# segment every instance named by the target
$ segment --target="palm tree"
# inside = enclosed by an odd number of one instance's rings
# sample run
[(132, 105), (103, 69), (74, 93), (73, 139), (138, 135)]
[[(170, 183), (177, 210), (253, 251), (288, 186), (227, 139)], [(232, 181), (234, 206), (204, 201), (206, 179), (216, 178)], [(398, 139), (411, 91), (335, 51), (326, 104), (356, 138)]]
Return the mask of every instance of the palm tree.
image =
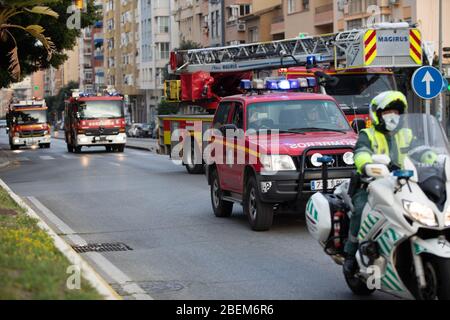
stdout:
[(55, 49), (54, 44), (49, 37), (46, 37), (44, 33), (45, 29), (39, 25), (33, 25), (23, 26), (11, 23), (10, 22), (12, 17), (27, 13), (50, 16), (55, 18), (59, 17), (58, 13), (46, 6), (40, 5), (46, 3), (55, 2), (55, 0), (40, 1), (34, 0), (20, 0), (8, 1), (8, 4), (0, 0), (0, 42), (6, 43), (12, 40), (13, 46), (7, 55), (9, 56), (10, 64), (8, 71), (13, 79), (19, 80), (21, 72), (17, 42), (11, 30), (20, 30), (29, 34), (35, 39), (36, 43), (43, 46), (47, 52), (47, 59), (50, 60)]

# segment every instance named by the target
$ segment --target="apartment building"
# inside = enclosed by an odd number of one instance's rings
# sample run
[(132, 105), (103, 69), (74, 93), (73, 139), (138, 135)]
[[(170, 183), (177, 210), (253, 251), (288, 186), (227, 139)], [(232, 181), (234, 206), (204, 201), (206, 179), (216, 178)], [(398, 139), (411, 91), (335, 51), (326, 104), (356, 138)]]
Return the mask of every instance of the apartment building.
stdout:
[(248, 23), (244, 18), (250, 15), (254, 10), (254, 6), (256, 3), (256, 1), (246, 0), (225, 0), (225, 44), (228, 45), (240, 44), (248, 42), (247, 31), (248, 33)]
[[(80, 59), (79, 64), (79, 86), (82, 91), (89, 92), (97, 92), (105, 88), (104, 58), (104, 48), (103, 25), (103, 19), (95, 22), (93, 26), (83, 29), (82, 34), (78, 41), (79, 45), (79, 55)], [(94, 5), (101, 16), (104, 8), (101, 0), (95, 0)]]
[(174, 0), (173, 3), (172, 14), (174, 18), (174, 21), (177, 26), (179, 31), (178, 40), (180, 41), (192, 41), (206, 47), (209, 46), (209, 36), (212, 29), (210, 25), (209, 8), (209, 0)]
[(156, 1), (144, 0), (140, 0), (138, 4), (138, 13), (140, 20), (139, 75), (140, 75), (138, 84), (141, 90), (143, 96), (140, 100), (140, 106), (136, 111), (137, 113), (135, 119), (140, 122), (156, 122), (157, 106), (160, 101), (163, 94), (163, 85), (165, 69), (168, 63), (170, 51), (178, 46), (178, 28), (172, 15), (174, 0), (162, 0)]
[(103, 0), (103, 21), (104, 47), (104, 66), (105, 86), (112, 85), (120, 92), (125, 95), (126, 111), (126, 116), (129, 121), (134, 121), (136, 116), (140, 113), (142, 95), (139, 88), (139, 27), (138, 4), (138, 0)]
[(246, 43), (276, 40), (280, 40), (285, 38), (285, 29), (284, 18), (282, 8), (282, 0), (263, 0), (259, 1), (252, 1), (251, 8), (251, 12), (240, 19), (245, 22), (246, 34)]

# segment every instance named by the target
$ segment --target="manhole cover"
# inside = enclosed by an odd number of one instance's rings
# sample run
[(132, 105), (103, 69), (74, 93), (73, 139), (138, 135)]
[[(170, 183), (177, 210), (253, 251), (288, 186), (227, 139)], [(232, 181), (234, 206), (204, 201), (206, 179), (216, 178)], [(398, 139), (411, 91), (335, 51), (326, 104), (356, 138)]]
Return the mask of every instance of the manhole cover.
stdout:
[(15, 210), (9, 209), (0, 208), (0, 215), (9, 216), (13, 216), (17, 215), (17, 212)]
[(128, 251), (133, 250), (132, 248), (123, 243), (93, 243), (95, 244), (91, 244), (80, 246), (72, 246), (72, 247), (77, 253), (96, 252), (109, 252)]

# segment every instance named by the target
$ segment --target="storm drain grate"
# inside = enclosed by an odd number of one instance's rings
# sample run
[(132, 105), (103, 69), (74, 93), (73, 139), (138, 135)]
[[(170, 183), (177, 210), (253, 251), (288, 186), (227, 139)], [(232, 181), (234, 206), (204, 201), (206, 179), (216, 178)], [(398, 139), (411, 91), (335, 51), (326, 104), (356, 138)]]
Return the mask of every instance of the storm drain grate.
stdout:
[(133, 250), (132, 248), (123, 243), (96, 243), (92, 244), (77, 246), (72, 246), (72, 247), (77, 253), (96, 252), (109, 252), (128, 251)]

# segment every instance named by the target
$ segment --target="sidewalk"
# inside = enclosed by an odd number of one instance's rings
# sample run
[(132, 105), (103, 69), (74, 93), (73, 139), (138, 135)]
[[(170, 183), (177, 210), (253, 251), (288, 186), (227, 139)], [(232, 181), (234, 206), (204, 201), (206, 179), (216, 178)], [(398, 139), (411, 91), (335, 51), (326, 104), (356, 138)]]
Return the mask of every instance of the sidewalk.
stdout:
[[(143, 150), (149, 151), (155, 153), (157, 153), (158, 147), (158, 140), (156, 139), (144, 138), (133, 138), (127, 137), (127, 141), (126, 146), (128, 148)], [(62, 131), (57, 131), (59, 132), (54, 132), (53, 136), (54, 138), (64, 140), (64, 132)]]

